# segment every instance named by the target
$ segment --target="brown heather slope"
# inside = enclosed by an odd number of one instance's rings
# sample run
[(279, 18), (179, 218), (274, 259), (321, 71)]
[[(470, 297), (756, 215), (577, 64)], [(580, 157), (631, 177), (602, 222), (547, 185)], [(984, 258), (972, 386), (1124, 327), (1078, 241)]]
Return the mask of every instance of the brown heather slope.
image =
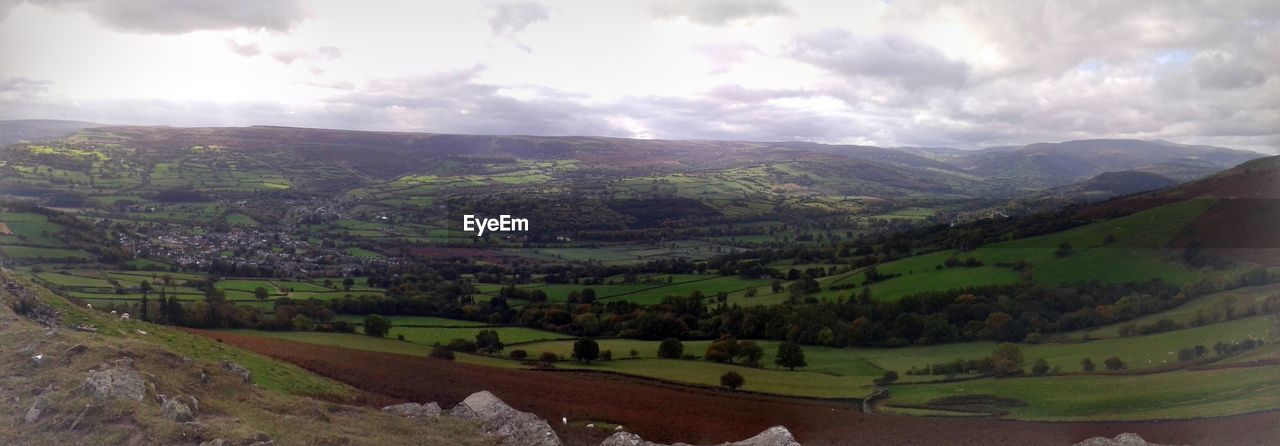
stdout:
[(1271, 444), (1280, 436), (1280, 411), (1210, 419), (1152, 422), (1042, 423), (1007, 421), (985, 418), (917, 417), (862, 413), (859, 404), (735, 393), (672, 385), (626, 377), (588, 373), (500, 369), (421, 357), (362, 351), (215, 332), (200, 332), (214, 339), (277, 358), (367, 391), (409, 401), (438, 401), (447, 408), (474, 391), (488, 390), (518, 409), (531, 411), (547, 419), (571, 445), (594, 445), (605, 435), (554, 422), (562, 418), (622, 423), (626, 429), (653, 441), (706, 444), (743, 439), (774, 425), (786, 425), (804, 445), (931, 445), (936, 444), (1067, 445), (1095, 436), (1113, 436), (1122, 432), (1136, 432), (1148, 440), (1159, 443), (1256, 445)]
[(1210, 177), (1166, 189), (1105, 202), (1081, 212), (1088, 217), (1098, 217), (1139, 211), (1166, 204), (1207, 196), (1211, 196), (1219, 200), (1182, 231), (1169, 245), (1174, 248), (1184, 248), (1196, 243), (1211, 254), (1225, 258), (1280, 267), (1280, 155), (1247, 162)]

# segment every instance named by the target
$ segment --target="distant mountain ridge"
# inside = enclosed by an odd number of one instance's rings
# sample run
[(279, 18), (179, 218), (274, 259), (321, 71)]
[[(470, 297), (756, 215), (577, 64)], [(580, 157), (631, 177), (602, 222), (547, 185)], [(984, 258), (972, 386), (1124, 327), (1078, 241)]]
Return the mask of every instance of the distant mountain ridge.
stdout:
[(211, 144), (238, 150), (284, 150), (348, 166), (375, 177), (392, 177), (429, 168), (442, 157), (478, 157), (544, 159), (569, 159), (622, 169), (633, 168), (706, 169), (746, 164), (796, 160), (836, 166), (854, 164), (858, 168), (843, 170), (853, 174), (875, 170), (881, 178), (893, 171), (927, 181), (931, 175), (946, 185), (937, 190), (968, 187), (1014, 190), (1045, 190), (1081, 183), (1108, 172), (1140, 171), (1180, 181), (1197, 179), (1265, 155), (1259, 153), (1211, 146), (1178, 144), (1159, 140), (1094, 139), (970, 150), (910, 147), (886, 148), (873, 146), (828, 144), (795, 141), (769, 142), (694, 140), (661, 140), (572, 136), (474, 135), (320, 129), (270, 126), (230, 127), (99, 126), (95, 124), (72, 121), (30, 120), (22, 121), (0, 121), (0, 143), (60, 138), (80, 130), (97, 127), (130, 140), (141, 149), (160, 150)]

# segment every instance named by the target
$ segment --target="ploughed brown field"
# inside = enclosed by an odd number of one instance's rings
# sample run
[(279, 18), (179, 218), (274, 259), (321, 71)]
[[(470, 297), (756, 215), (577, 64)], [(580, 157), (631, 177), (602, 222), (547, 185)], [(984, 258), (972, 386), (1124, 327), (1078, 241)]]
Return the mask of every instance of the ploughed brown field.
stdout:
[(1220, 418), (1151, 422), (1048, 423), (1008, 421), (988, 418), (920, 417), (862, 413), (858, 403), (743, 394), (667, 384), (620, 376), (592, 373), (501, 369), (420, 357), (355, 350), (215, 332), (192, 330), (192, 332), (301, 366), (306, 369), (370, 393), (365, 402), (375, 405), (406, 401), (420, 402), (437, 401), (447, 409), (475, 391), (489, 390), (515, 408), (532, 412), (546, 419), (570, 445), (596, 445), (608, 432), (559, 423), (561, 418), (623, 424), (626, 429), (652, 441), (709, 444), (745, 439), (773, 425), (784, 425), (805, 445), (930, 445), (935, 444), (1068, 445), (1093, 436), (1111, 437), (1123, 432), (1136, 432), (1151, 442), (1179, 444), (1248, 445), (1274, 444), (1280, 436), (1280, 412), (1274, 411)]

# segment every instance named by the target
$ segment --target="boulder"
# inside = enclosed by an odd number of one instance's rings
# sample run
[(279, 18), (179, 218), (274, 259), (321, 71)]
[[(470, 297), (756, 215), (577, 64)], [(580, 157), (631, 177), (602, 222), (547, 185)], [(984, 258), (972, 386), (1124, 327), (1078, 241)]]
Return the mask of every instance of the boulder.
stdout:
[(253, 383), (253, 376), (251, 371), (244, 367), (236, 363), (224, 360), (222, 363), (223, 368), (241, 377), (244, 383), (249, 384)]
[(1091, 438), (1075, 444), (1074, 446), (1163, 446), (1153, 443), (1146, 442), (1140, 435), (1133, 433), (1122, 433), (1113, 438), (1099, 437)]
[(144, 382), (137, 372), (132, 369), (132, 361), (126, 358), (115, 361), (113, 367), (102, 370), (91, 370), (86, 380), (85, 385), (96, 399), (103, 400), (115, 398), (141, 401), (144, 397), (146, 392)]
[(438, 417), (441, 412), (440, 406), (436, 402), (431, 402), (427, 404), (407, 403), (383, 407), (382, 412), (408, 418), (431, 418)]
[(26, 413), (24, 419), (24, 424), (31, 424), (37, 421), (42, 414), (49, 406), (49, 399), (42, 395), (36, 397)]
[[(801, 446), (784, 426), (774, 426), (751, 438), (737, 442), (724, 443), (720, 446)], [(668, 446), (645, 440), (638, 435), (626, 432), (616, 432), (605, 440), (600, 446)], [(677, 443), (671, 446), (684, 446), (684, 443)]]
[(166, 419), (177, 422), (184, 422), (195, 421), (194, 413), (190, 407), (179, 400), (179, 396), (174, 398), (166, 398), (161, 407), (162, 414)]
[(531, 413), (519, 411), (511, 407), (486, 390), (471, 395), (452, 409), (449, 414), (461, 419), (480, 421), (484, 432), (501, 437), (501, 444), (509, 446), (562, 446), (562, 442), (546, 421)]

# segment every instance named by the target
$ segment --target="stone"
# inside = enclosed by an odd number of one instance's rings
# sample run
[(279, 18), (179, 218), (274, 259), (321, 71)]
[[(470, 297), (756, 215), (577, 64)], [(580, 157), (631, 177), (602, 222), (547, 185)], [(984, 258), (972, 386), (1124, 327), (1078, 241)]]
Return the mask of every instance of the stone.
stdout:
[(228, 441), (221, 439), (215, 439), (200, 443), (200, 446), (228, 446)]
[[(720, 446), (801, 446), (784, 426), (774, 426), (749, 439), (731, 443), (724, 443)], [(638, 435), (627, 432), (616, 432), (603, 441), (599, 446), (667, 446), (667, 445), (655, 443), (645, 440)], [(683, 443), (676, 443), (671, 446), (688, 446)]]
[(24, 419), (24, 423), (29, 425), (36, 422), (43, 413), (49, 407), (49, 399), (42, 395), (36, 397), (26, 413)]
[(173, 398), (167, 398), (162, 405), (161, 410), (164, 417), (172, 421), (179, 422), (185, 422), (194, 421), (195, 417), (193, 412), (189, 406), (180, 401), (178, 397)]
[(91, 370), (85, 382), (86, 386), (97, 400), (104, 400), (113, 398), (140, 401), (144, 398), (146, 391), (144, 382), (137, 372), (131, 368), (132, 360), (128, 361), (117, 361), (114, 367), (102, 370)]
[(1150, 443), (1137, 434), (1133, 433), (1122, 433), (1113, 438), (1099, 437), (1091, 438), (1075, 444), (1074, 446), (1163, 446), (1154, 443)]
[(438, 417), (442, 411), (440, 407), (435, 401), (427, 404), (407, 403), (383, 407), (381, 411), (392, 415), (409, 418), (431, 418)]
[(236, 363), (224, 360), (222, 363), (223, 368), (241, 377), (242, 381), (247, 384), (252, 384), (253, 380), (252, 372), (246, 368)]
[(469, 396), (450, 411), (451, 415), (461, 419), (479, 421), (485, 433), (495, 435), (501, 438), (501, 444), (508, 446), (562, 446), (562, 442), (546, 421), (531, 413), (519, 411), (511, 407), (488, 391), (480, 391)]

